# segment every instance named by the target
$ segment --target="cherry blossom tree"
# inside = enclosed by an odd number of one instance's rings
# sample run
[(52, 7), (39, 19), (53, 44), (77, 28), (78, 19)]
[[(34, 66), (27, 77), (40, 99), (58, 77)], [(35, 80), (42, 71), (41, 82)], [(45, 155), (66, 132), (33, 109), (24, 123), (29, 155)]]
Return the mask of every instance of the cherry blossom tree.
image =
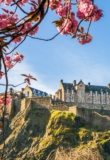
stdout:
[[(24, 56), (21, 54), (15, 51), (26, 39), (28, 37), (35, 39), (46, 41), (52, 40), (53, 39), (60, 34), (65, 35), (69, 35), (73, 38), (76, 38), (80, 44), (84, 44), (88, 43), (92, 41), (92, 36), (89, 32), (90, 26), (91, 26), (91, 22), (95, 22), (101, 19), (102, 15), (103, 15), (102, 10), (98, 8), (99, 7), (94, 4), (94, 0), (0, 0), (0, 11), (1, 9), (0, 16), (0, 78), (1, 80), (4, 75), (5, 77), (6, 83), (4, 84), (0, 84), (1, 85), (5, 86), (5, 90), (4, 95), (0, 97), (0, 108), (1, 106), (3, 113), (2, 112), (3, 119), (2, 117), (3, 124), (0, 129), (1, 129), (3, 136), (3, 141), (4, 139), (4, 118), (6, 105), (8, 105), (11, 101), (11, 97), (7, 96), (7, 94), (8, 86), (12, 86), (15, 87), (13, 84), (11, 85), (8, 82), (8, 77), (7, 72), (9, 72), (15, 65), (23, 60)], [(36, 37), (38, 30), (39, 32), (40, 23), (41, 23), (48, 12), (49, 9), (53, 11), (57, 14), (58, 18), (57, 20), (52, 20), (55, 25), (55, 26), (58, 31), (58, 33), (49, 39), (41, 38)], [(26, 77), (25, 78), (23, 83), (27, 83), (26, 82), (30, 85), (30, 79), (37, 80), (30, 75), (21, 74)], [(88, 27), (86, 31), (85, 32), (85, 28), (81, 26), (82, 22), (88, 23)], [(10, 48), (10, 43), (12, 47), (13, 46), (11, 50)], [(2, 157), (3, 158), (4, 151), (4, 147)], [(16, 85), (17, 86), (21, 84)], [(4, 145), (5, 147), (5, 142)]]

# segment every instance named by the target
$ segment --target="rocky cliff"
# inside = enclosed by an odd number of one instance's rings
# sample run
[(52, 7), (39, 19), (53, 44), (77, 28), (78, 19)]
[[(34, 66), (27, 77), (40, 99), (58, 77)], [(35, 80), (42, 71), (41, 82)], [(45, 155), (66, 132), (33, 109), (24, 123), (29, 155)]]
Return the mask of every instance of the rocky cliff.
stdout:
[[(4, 158), (6, 160), (74, 160), (110, 160), (110, 130), (103, 131), (99, 130), (98, 126), (92, 127), (79, 117), (76, 117), (74, 114), (67, 111), (64, 112), (60, 111), (50, 111), (44, 107), (41, 106), (33, 101), (31, 100), (27, 110), (25, 110), (6, 120), (6, 124), (5, 133), (6, 138), (5, 142), (6, 144)], [(2, 148), (2, 139), (0, 147)]]

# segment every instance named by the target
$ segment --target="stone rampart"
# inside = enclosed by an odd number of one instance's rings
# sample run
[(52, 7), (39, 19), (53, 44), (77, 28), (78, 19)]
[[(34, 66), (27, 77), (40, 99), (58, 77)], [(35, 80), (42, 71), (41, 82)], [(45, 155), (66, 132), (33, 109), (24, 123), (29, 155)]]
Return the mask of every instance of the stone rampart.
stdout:
[(110, 104), (97, 104), (83, 103), (74, 103), (76, 104), (72, 106), (77, 106), (83, 108), (91, 109), (95, 109), (102, 110), (100, 109), (106, 110), (110, 110)]
[(110, 128), (110, 110), (98, 109), (92, 109), (88, 108), (90, 109), (87, 108), (75, 106), (71, 107), (69, 109), (70, 113), (71, 112), (85, 120), (85, 121), (91, 125), (96, 127), (100, 130), (109, 130)]
[[(41, 112), (45, 112), (45, 113), (50, 110), (48, 109), (46, 107), (39, 104), (32, 100), (29, 101), (28, 107), (26, 108), (26, 111), (25, 111), (25, 116), (24, 116), (24, 119), (26, 118), (32, 108), (37, 108), (39, 111), (41, 110)], [(45, 112), (46, 111), (46, 112)]]
[(50, 110), (54, 110), (65, 111), (69, 111), (69, 107), (68, 107), (64, 105), (51, 105)]
[(34, 97), (36, 98), (32, 97), (33, 98), (27, 98), (30, 99), (41, 105), (42, 105), (48, 108), (51, 104), (52, 102), (52, 98), (50, 97)]

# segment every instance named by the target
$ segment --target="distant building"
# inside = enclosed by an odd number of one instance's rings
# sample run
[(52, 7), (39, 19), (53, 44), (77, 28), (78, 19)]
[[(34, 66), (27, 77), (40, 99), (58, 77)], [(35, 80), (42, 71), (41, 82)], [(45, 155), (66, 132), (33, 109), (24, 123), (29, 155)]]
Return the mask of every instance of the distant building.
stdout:
[[(8, 92), (7, 93), (7, 94), (17, 98), (17, 97), (21, 98), (30, 97), (46, 97), (51, 96), (46, 92), (42, 91), (35, 88), (33, 88), (27, 85), (25, 88), (21, 88), (21, 90), (20, 91), (16, 91), (12, 88), (10, 88)], [(4, 95), (4, 93), (0, 93), (0, 96)]]
[(24, 97), (47, 97), (48, 95), (49, 94), (45, 92), (31, 87), (27, 85), (26, 87), (22, 89), (22, 94), (23, 92)]
[(77, 82), (76, 84), (76, 80), (73, 81), (73, 83), (64, 83), (62, 79), (60, 82), (60, 86), (58, 90), (55, 94), (55, 98), (56, 100), (60, 100), (64, 102), (70, 102), (83, 103), (100, 104), (110, 104), (110, 84), (107, 85), (109, 86), (100, 86), (92, 85), (89, 83), (86, 85), (81, 79), (78, 84)]

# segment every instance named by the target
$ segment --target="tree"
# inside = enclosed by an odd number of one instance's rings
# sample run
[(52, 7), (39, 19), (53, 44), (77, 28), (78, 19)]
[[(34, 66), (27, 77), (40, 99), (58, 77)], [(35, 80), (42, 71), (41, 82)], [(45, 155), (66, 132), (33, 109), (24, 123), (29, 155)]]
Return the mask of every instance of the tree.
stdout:
[[(11, 97), (8, 97), (7, 94), (8, 86), (12, 86), (16, 87), (12, 84), (12, 85), (8, 84), (8, 77), (7, 72), (8, 72), (18, 63), (22, 61), (24, 57), (23, 55), (18, 53), (19, 52), (14, 53), (15, 49), (17, 49), (26, 39), (28, 37), (41, 40), (48, 41), (53, 39), (60, 34), (66, 35), (70, 35), (72, 38), (76, 38), (80, 44), (85, 44), (91, 42), (92, 38), (93, 37), (89, 34), (89, 30), (92, 21), (99, 21), (102, 16), (102, 10), (98, 9), (98, 7), (94, 4), (94, 0), (72, 0), (74, 1), (68, 0), (16, 0), (18, 1), (12, 0), (1, 0), (0, 2), (1, 6), (0, 23), (0, 80), (4, 75), (6, 80), (6, 84), (0, 84), (6, 86), (5, 90), (5, 94), (0, 98), (0, 104), (2, 109), (3, 115), (2, 113), (3, 119), (2, 117), (3, 125), (1, 131), (3, 131), (3, 140), (4, 138), (4, 117), (6, 105), (11, 102)], [(39, 38), (34, 36), (38, 32), (40, 24), (41, 23), (48, 12), (49, 9), (54, 10), (57, 15), (58, 15), (59, 19), (57, 20), (53, 20), (53, 22), (56, 26), (58, 33), (51, 38), (49, 39)], [(28, 82), (26, 83), (30, 84), (30, 79), (37, 80), (30, 75), (21, 74), (26, 77), (23, 83)], [(82, 22), (89, 23), (87, 30), (86, 32), (84, 28), (85, 27), (80, 27)], [(10, 43), (13, 47), (14, 48), (10, 51), (9, 52), (10, 47)], [(76, 7), (75, 12), (74, 11), (73, 7)], [(3, 159), (3, 155), (2, 153), (2, 157)], [(21, 84), (16, 85), (17, 86)], [(5, 8), (4, 6), (5, 3)]]

